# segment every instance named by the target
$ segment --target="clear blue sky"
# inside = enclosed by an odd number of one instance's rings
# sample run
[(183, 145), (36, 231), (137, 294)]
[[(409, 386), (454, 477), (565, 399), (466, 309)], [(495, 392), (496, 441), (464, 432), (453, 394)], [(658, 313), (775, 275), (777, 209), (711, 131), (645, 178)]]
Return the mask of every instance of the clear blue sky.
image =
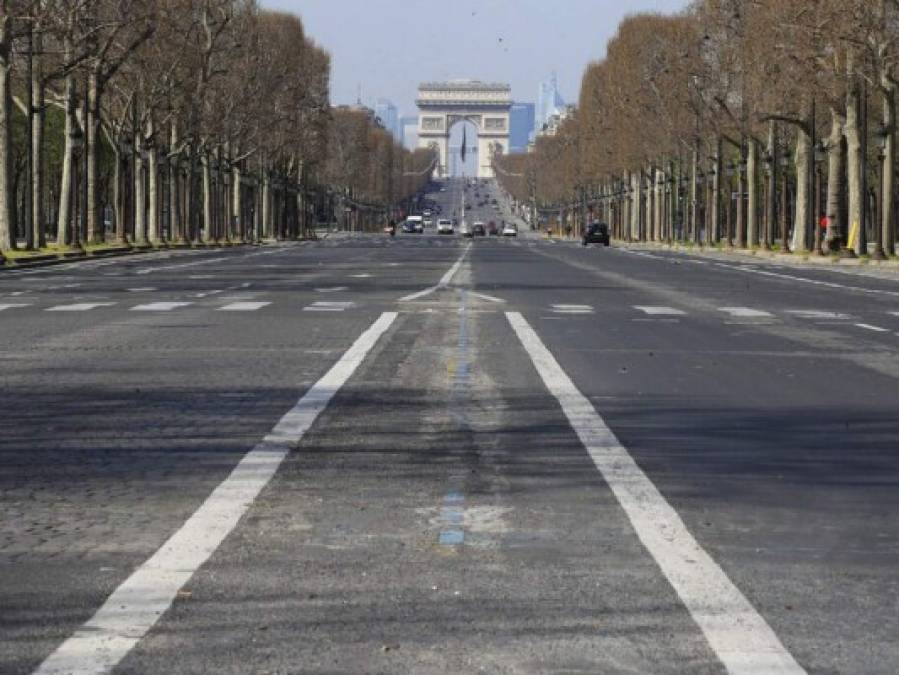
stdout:
[(334, 103), (353, 103), (361, 83), (363, 101), (369, 104), (381, 97), (394, 101), (402, 115), (415, 114), (414, 101), (419, 81), (465, 78), (510, 83), (514, 100), (534, 102), (539, 83), (556, 70), (564, 98), (575, 102), (585, 64), (604, 55), (606, 44), (624, 15), (645, 11), (677, 12), (687, 5), (685, 0), (423, 0), (261, 0), (264, 7), (289, 11), (302, 17), (307, 33), (332, 55), (332, 99)]

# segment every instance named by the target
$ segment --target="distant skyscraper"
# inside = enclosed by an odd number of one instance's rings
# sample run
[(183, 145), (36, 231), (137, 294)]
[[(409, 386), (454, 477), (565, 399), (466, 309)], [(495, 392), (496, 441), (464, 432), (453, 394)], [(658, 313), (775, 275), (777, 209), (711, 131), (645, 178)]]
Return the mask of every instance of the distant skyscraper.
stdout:
[(535, 124), (535, 103), (514, 103), (511, 108), (510, 115), (510, 143), (509, 148), (510, 152), (525, 152), (530, 138), (534, 130)]
[(538, 133), (554, 114), (561, 114), (565, 109), (566, 105), (564, 100), (559, 93), (556, 73), (554, 71), (548, 80), (540, 83), (535, 113), (535, 126)]
[(418, 116), (401, 117), (399, 124), (401, 129), (402, 139), (403, 147), (409, 150), (415, 150), (418, 146), (418, 132), (419, 120)]
[(375, 113), (380, 120), (385, 129), (389, 131), (397, 141), (403, 140), (396, 106), (390, 101), (386, 99), (378, 99), (375, 108)]

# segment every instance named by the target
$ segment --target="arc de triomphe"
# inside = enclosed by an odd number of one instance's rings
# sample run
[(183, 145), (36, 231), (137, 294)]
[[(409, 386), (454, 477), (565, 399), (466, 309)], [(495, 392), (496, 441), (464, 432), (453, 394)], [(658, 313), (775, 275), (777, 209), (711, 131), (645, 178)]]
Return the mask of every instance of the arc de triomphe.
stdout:
[(474, 80), (455, 80), (447, 82), (430, 82), (419, 85), (417, 104), (419, 111), (419, 147), (435, 149), (439, 156), (438, 164), (435, 170), (435, 177), (447, 177), (449, 169), (449, 139), (451, 127), (463, 120), (471, 121), (477, 129), (478, 164), (477, 178), (493, 178), (492, 159), (494, 153), (508, 154), (511, 100), (511, 88), (508, 84), (486, 83)]

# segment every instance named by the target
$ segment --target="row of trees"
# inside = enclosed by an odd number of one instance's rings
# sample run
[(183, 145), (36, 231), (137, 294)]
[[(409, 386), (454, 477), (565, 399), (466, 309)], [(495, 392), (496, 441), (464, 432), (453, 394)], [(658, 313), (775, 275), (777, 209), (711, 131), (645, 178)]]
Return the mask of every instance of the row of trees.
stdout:
[[(353, 194), (383, 213), (423, 179), (398, 174), (386, 191), (364, 172), (363, 165), (383, 166), (386, 152), (399, 174), (421, 170), (424, 160), (398, 148), (369, 114), (333, 112), (329, 103), (330, 58), (306, 35), (299, 17), (259, 9), (253, 0), (0, 0), (0, 251), (44, 248), (50, 241), (63, 248), (112, 241), (146, 246), (162, 243), (227, 242), (302, 235), (314, 214)], [(346, 118), (355, 116), (365, 142), (347, 151), (343, 127)]]
[(591, 64), (583, 76), (578, 107), (553, 136), (539, 137), (534, 154), (498, 159), (497, 173), (508, 190), (534, 210), (554, 210), (580, 224), (591, 210), (612, 223), (617, 237), (639, 240), (690, 240), (700, 243), (867, 255), (871, 239), (875, 258), (896, 253), (896, 63), (899, 58), (899, 3), (894, 0), (697, 0), (685, 13), (672, 16), (649, 14), (628, 17), (609, 44), (605, 60)]

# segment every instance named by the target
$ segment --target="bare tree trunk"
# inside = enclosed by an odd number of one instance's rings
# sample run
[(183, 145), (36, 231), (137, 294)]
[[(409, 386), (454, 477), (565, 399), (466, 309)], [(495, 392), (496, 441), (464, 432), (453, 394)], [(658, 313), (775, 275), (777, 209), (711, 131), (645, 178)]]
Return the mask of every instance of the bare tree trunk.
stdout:
[(31, 139), (33, 160), (32, 169), (32, 223), (34, 230), (34, 239), (37, 247), (41, 248), (46, 246), (46, 235), (44, 219), (43, 191), (44, 187), (44, 159), (43, 140), (45, 121), (45, 89), (43, 81), (43, 62), (42, 47), (43, 43), (41, 31), (37, 30), (33, 38), (33, 48), (34, 54), (33, 61), (31, 87), (32, 91), (32, 106)]
[(148, 238), (151, 244), (158, 244), (162, 241), (161, 233), (159, 209), (159, 173), (157, 155), (153, 147), (148, 155), (148, 166), (147, 170), (148, 178)]
[(204, 152), (201, 159), (202, 177), (203, 221), (204, 239), (208, 242), (215, 241), (215, 235), (213, 227), (212, 214), (211, 174), (210, 163), (210, 159), (208, 153)]
[(235, 162), (232, 166), (232, 193), (231, 218), (237, 239), (242, 242), (246, 241), (246, 235), (243, 218), (243, 207), (242, 174), (240, 162)]
[(714, 167), (712, 189), (712, 214), (710, 231), (709, 236), (709, 243), (719, 243), (721, 234), (722, 196), (722, 140), (720, 136), (715, 139), (714, 155), (713, 157)]
[[(790, 246), (793, 252), (803, 253), (808, 251), (808, 233), (809, 213), (812, 208), (810, 186), (808, 178), (812, 171), (813, 151), (809, 129), (799, 126), (797, 130), (797, 141), (795, 149), (796, 185), (794, 220), (792, 238)], [(808, 116), (809, 124), (812, 124), (810, 116)]]
[(272, 237), (271, 226), (272, 222), (271, 207), (272, 205), (270, 183), (268, 172), (263, 169), (262, 174), (262, 231), (262, 236), (267, 239)]
[[(62, 166), (62, 177), (59, 194), (59, 206), (57, 214), (57, 246), (66, 246), (72, 242), (72, 193), (74, 188), (73, 184), (74, 138), (78, 130), (78, 123), (76, 117), (76, 97), (74, 75), (70, 73), (65, 79), (64, 105), (65, 109), (65, 139)], [(67, 60), (71, 58), (72, 52), (71, 42), (67, 37), (65, 51)]]
[(691, 169), (690, 202), (690, 239), (694, 244), (698, 243), (698, 234), (699, 230), (698, 226), (699, 218), (699, 184), (698, 180), (699, 168), (699, 159), (698, 150), (695, 146), (692, 154)]
[(836, 111), (831, 110), (831, 131), (827, 141), (828, 163), (827, 198), (826, 210), (827, 226), (825, 241), (826, 247), (829, 252), (835, 252), (845, 245), (847, 233), (846, 224), (843, 219), (842, 200), (843, 176), (844, 172), (843, 131), (845, 120), (842, 115)]
[(120, 244), (127, 244), (127, 238), (125, 232), (125, 217), (123, 181), (123, 173), (122, 169), (124, 160), (118, 147), (114, 147), (113, 195), (116, 242)]
[(88, 243), (95, 243), (102, 242), (105, 238), (105, 229), (100, 221), (99, 212), (99, 152), (100, 148), (99, 137), (100, 125), (99, 94), (97, 76), (95, 72), (91, 70), (88, 83), (88, 118), (85, 122), (87, 141), (85, 149), (87, 153), (87, 203), (86, 207), (87, 235)]
[(859, 94), (857, 82), (853, 82), (848, 88), (846, 100), (846, 120), (844, 128), (844, 133), (847, 144), (847, 166), (849, 206), (848, 221), (850, 228), (857, 233), (855, 249), (856, 254), (864, 251), (860, 245), (863, 238), (862, 227), (864, 220), (862, 211), (865, 207), (864, 196), (862, 192), (862, 159), (861, 154), (862, 150), (859, 114)]
[(747, 245), (751, 248), (759, 245), (760, 217), (759, 180), (758, 143), (754, 138), (750, 138), (748, 142), (747, 165), (747, 188), (748, 194), (747, 217)]
[(885, 252), (890, 255), (896, 255), (896, 228), (894, 216), (895, 197), (894, 192), (894, 173), (896, 158), (896, 110), (895, 85), (884, 75), (882, 79), (883, 98), (883, 126), (886, 131), (882, 172), (883, 179), (881, 192), (882, 196), (881, 222), (883, 247)]
[(168, 166), (170, 226), (173, 240), (180, 244), (186, 241), (183, 215), (181, 207), (181, 184), (180, 180), (181, 170), (180, 152), (178, 145), (180, 141), (178, 133), (177, 121), (173, 120), (170, 125), (169, 156)]
[(0, 260), (2, 260), (2, 251), (6, 249), (15, 249), (17, 244), (15, 228), (12, 219), (13, 204), (12, 183), (12, 174), (13, 170), (11, 129), (12, 123), (11, 78), (13, 35), (12, 17), (10, 15), (10, 1), (4, 0), (0, 3)]
[(134, 210), (134, 237), (136, 245), (144, 245), (148, 244), (146, 216), (146, 200), (144, 182), (143, 139), (142, 133), (138, 131), (135, 135), (134, 142), (134, 165), (133, 188)]

